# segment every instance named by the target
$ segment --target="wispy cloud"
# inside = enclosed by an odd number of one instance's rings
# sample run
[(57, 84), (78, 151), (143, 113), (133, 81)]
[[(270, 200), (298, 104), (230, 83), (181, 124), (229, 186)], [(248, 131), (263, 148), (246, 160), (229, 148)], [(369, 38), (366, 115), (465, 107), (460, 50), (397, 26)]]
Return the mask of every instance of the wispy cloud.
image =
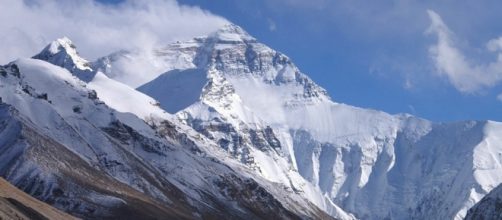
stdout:
[(270, 31), (276, 31), (277, 29), (276, 23), (271, 19), (270, 18), (266, 20), (268, 21), (268, 26)]
[(427, 10), (431, 23), (427, 33), (437, 35), (437, 43), (430, 47), (429, 53), (435, 63), (437, 69), (437, 73), (447, 78), (454, 87), (461, 92), (466, 93), (475, 93), (493, 87), (502, 81), (502, 41), (500, 38), (489, 41), (487, 45), (488, 50), (498, 53), (497, 58), (494, 62), (484, 63), (476, 63), (463, 54), (455, 45), (453, 32), (449, 29), (440, 16), (432, 10)]
[(91, 0), (0, 0), (2, 11), (0, 15), (0, 63), (5, 63), (20, 57), (27, 57), (33, 55), (50, 41), (66, 35), (76, 43), (81, 53), (91, 59), (101, 56), (119, 49), (124, 49), (138, 47), (147, 47), (160, 42), (167, 42), (189, 38), (194, 36), (206, 34), (227, 23), (225, 19), (206, 12), (197, 7), (180, 6), (175, 0), (160, 0), (138, 1), (129, 0), (119, 4), (101, 4)]

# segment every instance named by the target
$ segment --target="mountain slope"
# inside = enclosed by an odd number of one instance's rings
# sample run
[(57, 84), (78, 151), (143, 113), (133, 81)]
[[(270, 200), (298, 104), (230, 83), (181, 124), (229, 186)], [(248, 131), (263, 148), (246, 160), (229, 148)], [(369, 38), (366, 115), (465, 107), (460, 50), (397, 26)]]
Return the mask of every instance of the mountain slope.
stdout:
[[(131, 145), (122, 143), (106, 134), (103, 129), (120, 122), (114, 113), (93, 96), (92, 92), (82, 87), (81, 83), (64, 70), (41, 61), (31, 60), (20, 60), (8, 67), (12, 70), (2, 80), (2, 100), (14, 106), (2, 104), (2, 120), (7, 126), (2, 131), (2, 158), (1, 175), (20, 188), (41, 200), (75, 215), (86, 218), (99, 216), (103, 217), (117, 215), (121, 213), (136, 213), (140, 216), (148, 216), (153, 213), (176, 217), (188, 216), (189, 212), (186, 207), (168, 208), (159, 205), (151, 198), (141, 194), (145, 190), (156, 190), (147, 182), (148, 175), (141, 177), (142, 167), (131, 167), (123, 161), (138, 159), (130, 158), (122, 148)], [(130, 122), (135, 120), (126, 115), (119, 115)], [(134, 180), (136, 184), (129, 186), (123, 183)], [(165, 188), (176, 188), (173, 186), (165, 186)], [(170, 197), (178, 198), (178, 194)]]
[(77, 219), (69, 215), (61, 212), (54, 208), (31, 197), (25, 193), (16, 188), (0, 177), (0, 218), (3, 219), (69, 219)]
[[(139, 68), (128, 71), (135, 72), (154, 64), (157, 68), (147, 74), (150, 80), (137, 89), (160, 101), (160, 106), (170, 113), (175, 113), (179, 120), (215, 142), (231, 157), (254, 170), (257, 174), (270, 181), (278, 183), (307, 199), (335, 217), (340, 207), (361, 219), (407, 218), (430, 219), (462, 219), (469, 208), (502, 181), (499, 152), (502, 152), (502, 125), (496, 122), (472, 121), (449, 123), (435, 123), (408, 115), (391, 115), (377, 111), (358, 108), (333, 102), (325, 91), (300, 71), (288, 57), (258, 42), (238, 26), (228, 25), (209, 36), (196, 38), (186, 42), (178, 42), (150, 51), (123, 51), (101, 59), (109, 61), (104, 65), (99, 61), (92, 64), (112, 78), (137, 88), (138, 83), (128, 83), (135, 77), (115, 71), (126, 60)], [(188, 94), (193, 103), (180, 105), (177, 99)], [(137, 55), (146, 53), (152, 54), (147, 61)], [(188, 86), (182, 89), (172, 89), (173, 85)], [(190, 83), (194, 73), (196, 82)]]

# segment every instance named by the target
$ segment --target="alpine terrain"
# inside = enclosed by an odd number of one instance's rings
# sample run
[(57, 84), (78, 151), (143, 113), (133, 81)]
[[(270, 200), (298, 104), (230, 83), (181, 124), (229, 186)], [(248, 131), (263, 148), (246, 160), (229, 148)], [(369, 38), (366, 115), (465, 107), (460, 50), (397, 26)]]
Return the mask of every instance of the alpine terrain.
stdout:
[(406, 114), (392, 115), (378, 111), (354, 107), (333, 101), (326, 91), (301, 72), (287, 56), (260, 43), (237, 25), (228, 24), (213, 33), (186, 41), (170, 42), (152, 49), (121, 50), (91, 62), (81, 57), (68, 37), (55, 40), (34, 57), (17, 60), (0, 67), (0, 175), (18, 188), (64, 212), (80, 218), (175, 219), (462, 219), (468, 214), (475, 217), (483, 215), (483, 210), (493, 210), (497, 216), (499, 190), (489, 193), (502, 182), (502, 123), (490, 121), (466, 121), (450, 123), (436, 123)]

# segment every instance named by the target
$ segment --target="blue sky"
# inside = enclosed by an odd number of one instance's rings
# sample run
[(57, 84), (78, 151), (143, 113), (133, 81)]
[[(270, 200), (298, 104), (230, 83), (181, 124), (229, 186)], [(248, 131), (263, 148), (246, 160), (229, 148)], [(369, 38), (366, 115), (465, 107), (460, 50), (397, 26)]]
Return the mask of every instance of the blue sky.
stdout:
[(144, 1), (100, 0), (104, 5), (92, 0), (0, 0), (0, 4), (9, 5), (9, 9), (0, 14), (0, 42), (0, 62), (5, 63), (19, 57), (29, 57), (42, 49), (48, 42), (67, 35), (77, 46), (82, 55), (91, 60), (124, 48), (145, 47), (200, 35), (214, 29), (227, 20), (241, 26), (260, 41), (292, 58), (300, 69), (328, 91), (334, 101), (393, 113), (409, 113), (436, 121), (451, 121), (473, 119), (485, 119), (502, 121), (502, 15), (502, 2), (495, 0), (466, 1), (450, 0), (386, 0), (380, 1), (344, 0), (180, 0), (154, 0)]
[(500, 84), (467, 92), (459, 91), (444, 74), (440, 73), (428, 49), (437, 43), (437, 36), (426, 33), (432, 22), (426, 10), (431, 9), (440, 16), (449, 29), (456, 47), (472, 65), (484, 65), (496, 59), (497, 54), (486, 50), (487, 42), (502, 35), (502, 1), (377, 1), (347, 1), (313, 0), (308, 1), (294, 0), (217, 0), (180, 0), (179, 3), (199, 6), (215, 14), (220, 15), (241, 26), (265, 44), (290, 56), (302, 71), (306, 73), (327, 90), (335, 101), (395, 113), (405, 112), (438, 121), (450, 121), (470, 119), (486, 119), (502, 121), (502, 102), (496, 98), (502, 91)]

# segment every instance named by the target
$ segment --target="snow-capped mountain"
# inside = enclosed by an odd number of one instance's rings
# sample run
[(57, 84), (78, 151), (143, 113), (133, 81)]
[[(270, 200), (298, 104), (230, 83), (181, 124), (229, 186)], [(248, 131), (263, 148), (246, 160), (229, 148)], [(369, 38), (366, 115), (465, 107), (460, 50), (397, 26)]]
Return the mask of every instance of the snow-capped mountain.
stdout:
[(52, 42), (48, 45), (38, 54), (32, 58), (37, 59), (44, 60), (67, 69), (80, 79), (86, 82), (90, 81), (94, 77), (94, 73), (90, 67), (90, 63), (79, 55), (74, 44), (67, 37), (63, 37)]
[[(250, 169), (226, 158), (224, 152), (214, 143), (187, 126), (171, 120), (169, 114), (161, 110), (153, 99), (121, 83), (111, 79), (87, 65), (74, 65), (82, 61), (68, 39), (61, 39), (52, 43), (33, 59), (21, 59), (0, 67), (0, 125), (0, 175), (29, 194), (77, 217), (95, 218), (155, 219), (162, 218), (185, 219), (276, 219), (331, 218), (327, 214), (298, 194), (292, 194), (287, 190), (254, 174)], [(81, 75), (84, 71), (92, 76), (82, 80)]]
[(409, 115), (393, 115), (334, 102), (324, 90), (299, 70), (287, 56), (262, 44), (236, 25), (230, 24), (209, 35), (182, 42), (175, 42), (149, 50), (120, 51), (91, 62), (79, 56), (75, 46), (68, 38), (57, 39), (31, 59), (21, 59), (0, 67), (0, 175), (29, 194), (77, 217), (103, 218), (248, 219), (462, 219), (471, 207), (502, 182), (502, 123), (487, 121), (470, 121), (450, 123), (435, 123)]
[[(228, 25), (213, 34), (184, 42), (177, 42), (149, 51), (122, 51), (100, 59), (91, 65), (111, 78), (129, 85), (159, 101), (163, 109), (176, 115), (179, 120), (218, 144), (229, 156), (252, 169), (260, 176), (272, 182), (277, 183), (304, 197), (335, 217), (340, 207), (360, 219), (460, 219), (464, 217), (468, 209), (501, 182), (502, 123), (487, 121), (470, 121), (450, 123), (435, 123), (408, 115), (390, 115), (382, 112), (354, 107), (332, 101), (326, 92), (300, 71), (288, 57), (260, 43), (236, 25)], [(137, 74), (143, 70), (148, 70), (147, 75)]]

